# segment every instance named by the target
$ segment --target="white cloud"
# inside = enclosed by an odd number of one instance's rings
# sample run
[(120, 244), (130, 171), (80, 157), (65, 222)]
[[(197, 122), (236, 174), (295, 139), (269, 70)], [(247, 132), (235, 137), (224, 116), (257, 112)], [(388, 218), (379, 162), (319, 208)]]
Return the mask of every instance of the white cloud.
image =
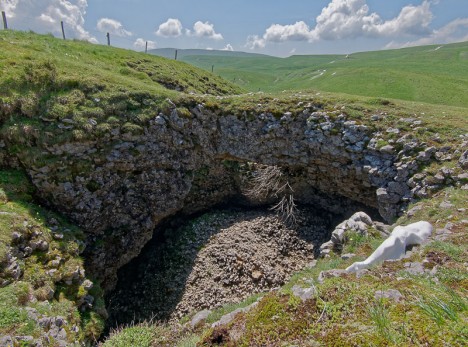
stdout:
[(179, 19), (169, 18), (167, 21), (159, 25), (159, 27), (155, 34), (166, 38), (173, 37), (178, 37), (184, 34), (188, 36), (211, 39), (216, 40), (223, 40), (223, 36), (215, 31), (214, 25), (208, 22), (203, 22), (199, 21), (195, 22), (193, 26), (193, 30), (183, 28), (182, 24)]
[(15, 16), (15, 12), (14, 11), (16, 7), (19, 0), (1, 0), (0, 3), (0, 11), (5, 11), (7, 16), (8, 17), (12, 18)]
[(132, 32), (125, 30), (125, 29), (122, 24), (122, 23), (116, 20), (108, 18), (102, 18), (98, 20), (97, 25), (97, 29), (102, 32), (108, 32), (117, 36), (123, 37), (127, 37), (132, 36)]
[(468, 41), (468, 18), (459, 18), (461, 19), (456, 19), (441, 28), (435, 30), (428, 36), (412, 41), (408, 41), (403, 43), (399, 42), (393, 41), (386, 45), (385, 48), (391, 49), (392, 48), (398, 48), (422, 45), (441, 44), (456, 42)]
[(157, 46), (156, 42), (148, 40), (146, 40), (142, 38), (137, 38), (135, 42), (133, 44), (134, 47), (138, 49), (145, 49), (146, 45), (146, 41), (148, 44), (148, 49), (155, 49)]
[[(375, 26), (376, 33), (380, 36), (414, 35), (425, 35), (430, 33), (431, 31), (429, 27), (434, 16), (433, 15), (430, 8), (431, 3), (429, 1), (425, 1), (419, 6), (410, 5), (403, 7), (399, 15), (393, 19), (382, 23)], [(373, 28), (369, 28), (371, 35)]]
[(2, 0), (0, 3), (0, 9), (6, 12), (10, 28), (20, 30), (32, 30), (41, 33), (50, 32), (57, 35), (61, 35), (61, 30), (60, 21), (64, 21), (66, 36), (90, 41), (96, 43), (97, 39), (88, 32), (84, 28), (86, 10), (88, 5), (86, 0)]
[(316, 25), (312, 28), (302, 21), (286, 25), (274, 24), (269, 27), (262, 36), (252, 35), (248, 37), (246, 47), (253, 49), (265, 47), (267, 43), (273, 42), (298, 41), (336, 40), (360, 37), (382, 37), (415, 36), (431, 33), (429, 26), (433, 18), (430, 1), (424, 0), (419, 6), (411, 5), (403, 7), (398, 16), (392, 19), (385, 21), (375, 12), (370, 13), (366, 0), (332, 0), (316, 18)]
[(161, 24), (156, 32), (156, 35), (164, 37), (178, 37), (182, 35), (182, 26), (181, 21), (177, 19), (169, 18), (167, 21)]
[(232, 45), (228, 43), (225, 47), (220, 50), (227, 51), (234, 51), (234, 49)]
[(294, 24), (290, 25), (285, 25), (273, 24), (268, 28), (263, 36), (263, 39), (268, 42), (273, 42), (296, 41), (305, 41), (312, 40), (311, 31), (308, 25), (304, 21), (299, 21)]
[(209, 23), (210, 22), (205, 22), (197, 21), (194, 25), (193, 27), (193, 31), (187, 30), (187, 35), (218, 40), (222, 40), (223, 36), (220, 34), (215, 32), (214, 27), (214, 25)]
[(266, 45), (266, 40), (262, 38), (257, 35), (249, 35), (247, 39), (246, 47), (253, 50), (256, 49), (260, 49), (265, 47)]
[(333, 0), (323, 9), (321, 13), (316, 19), (316, 25), (311, 34), (315, 40), (322, 39), (329, 40), (340, 39), (359, 36), (359, 35), (366, 34), (380, 22), (380, 18), (377, 14), (373, 13), (369, 15), (369, 9), (365, 0)]

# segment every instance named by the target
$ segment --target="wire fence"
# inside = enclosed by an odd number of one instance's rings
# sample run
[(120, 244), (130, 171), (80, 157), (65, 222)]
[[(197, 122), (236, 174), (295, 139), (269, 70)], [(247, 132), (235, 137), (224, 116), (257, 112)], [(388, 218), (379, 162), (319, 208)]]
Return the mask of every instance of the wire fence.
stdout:
[[(135, 51), (135, 40), (130, 38), (119, 35), (113, 35), (109, 32), (105, 32), (93, 30), (87, 30), (87, 32), (96, 37), (104, 39), (108, 46), (112, 46), (129, 49), (127, 42), (131, 44), (130, 45)], [(2, 14), (3, 28), (4, 30), (13, 29), (8, 26), (7, 16), (5, 10), (0, 13)], [(60, 21), (60, 29), (62, 34), (62, 38), (66, 41), (67, 37), (66, 27), (63, 21)], [(147, 53), (148, 49), (148, 43), (152, 41), (142, 39), (144, 43), (145, 41), (144, 52)], [(174, 59), (177, 60), (177, 51), (176, 49)], [(97, 44), (101, 44), (99, 40)]]

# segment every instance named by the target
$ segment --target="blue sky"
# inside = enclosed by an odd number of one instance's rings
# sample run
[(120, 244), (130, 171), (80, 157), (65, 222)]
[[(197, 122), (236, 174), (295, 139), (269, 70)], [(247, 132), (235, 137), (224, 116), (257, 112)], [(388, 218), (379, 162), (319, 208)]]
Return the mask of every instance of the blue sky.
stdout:
[(293, 0), (276, 2), (269, 0), (237, 0), (233, 1), (191, 0), (0, 0), (0, 8), (6, 11), (10, 28), (33, 31), (44, 33), (50, 32), (60, 37), (60, 19), (65, 22), (67, 36), (102, 43), (106, 42), (105, 33), (110, 31), (112, 44), (120, 47), (142, 50), (146, 41), (153, 47), (220, 49), (247, 51), (282, 56), (297, 54), (349, 53), (357, 51), (374, 50), (424, 44), (440, 44), (468, 40), (468, 0)]

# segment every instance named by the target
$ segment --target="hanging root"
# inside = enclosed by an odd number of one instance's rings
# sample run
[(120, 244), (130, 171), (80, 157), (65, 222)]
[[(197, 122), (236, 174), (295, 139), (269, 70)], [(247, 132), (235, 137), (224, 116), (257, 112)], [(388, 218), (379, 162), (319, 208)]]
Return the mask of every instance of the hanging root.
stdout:
[(272, 195), (277, 197), (286, 190), (289, 186), (288, 182), (284, 183), (284, 175), (279, 167), (275, 166), (261, 166), (255, 171), (254, 176), (251, 180), (251, 185), (250, 189), (246, 193), (248, 197), (255, 198), (265, 198)]
[(297, 218), (296, 218), (298, 210), (293, 197), (293, 190), (286, 178), (280, 167), (276, 166), (264, 166), (262, 165), (257, 168), (253, 175), (250, 188), (247, 190), (246, 195), (251, 198), (258, 199), (270, 197), (280, 198), (280, 200), (276, 205), (271, 208), (282, 219), (284, 223), (293, 226), (297, 224)]
[(297, 223), (297, 216), (298, 210), (296, 205), (292, 194), (284, 195), (280, 201), (276, 205), (271, 208), (271, 210), (275, 211), (283, 221), (287, 225), (295, 226)]

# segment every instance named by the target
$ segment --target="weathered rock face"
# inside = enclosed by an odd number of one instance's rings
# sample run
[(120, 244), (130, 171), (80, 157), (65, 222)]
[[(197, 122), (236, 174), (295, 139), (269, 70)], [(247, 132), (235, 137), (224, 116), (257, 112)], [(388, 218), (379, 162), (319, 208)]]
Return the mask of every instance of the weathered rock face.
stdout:
[[(410, 199), (412, 194), (407, 183), (417, 168), (417, 161), (410, 156), (415, 147), (409, 145), (397, 154), (395, 150), (386, 147), (378, 150), (371, 129), (354, 121), (348, 121), (346, 116), (338, 113), (313, 112), (309, 107), (298, 115), (285, 114), (279, 119), (270, 114), (261, 114), (255, 118), (216, 114), (200, 105), (191, 110), (190, 118), (179, 116), (175, 108), (167, 115), (160, 114), (145, 127), (142, 136), (113, 131), (98, 141), (52, 146), (42, 150), (53, 164), (30, 165), (26, 168), (41, 197), (76, 221), (89, 233), (87, 250), (90, 268), (105, 281), (105, 286), (112, 287), (117, 269), (134, 257), (151, 237), (155, 227), (161, 220), (178, 212), (189, 213), (202, 210), (228, 199), (240, 199), (245, 185), (236, 163), (250, 162), (280, 166), (288, 170), (296, 199), (300, 202), (320, 205), (325, 208), (342, 212), (352, 202), (376, 208), (387, 221), (397, 214), (401, 204)], [(403, 138), (401, 147), (406, 146)]]

